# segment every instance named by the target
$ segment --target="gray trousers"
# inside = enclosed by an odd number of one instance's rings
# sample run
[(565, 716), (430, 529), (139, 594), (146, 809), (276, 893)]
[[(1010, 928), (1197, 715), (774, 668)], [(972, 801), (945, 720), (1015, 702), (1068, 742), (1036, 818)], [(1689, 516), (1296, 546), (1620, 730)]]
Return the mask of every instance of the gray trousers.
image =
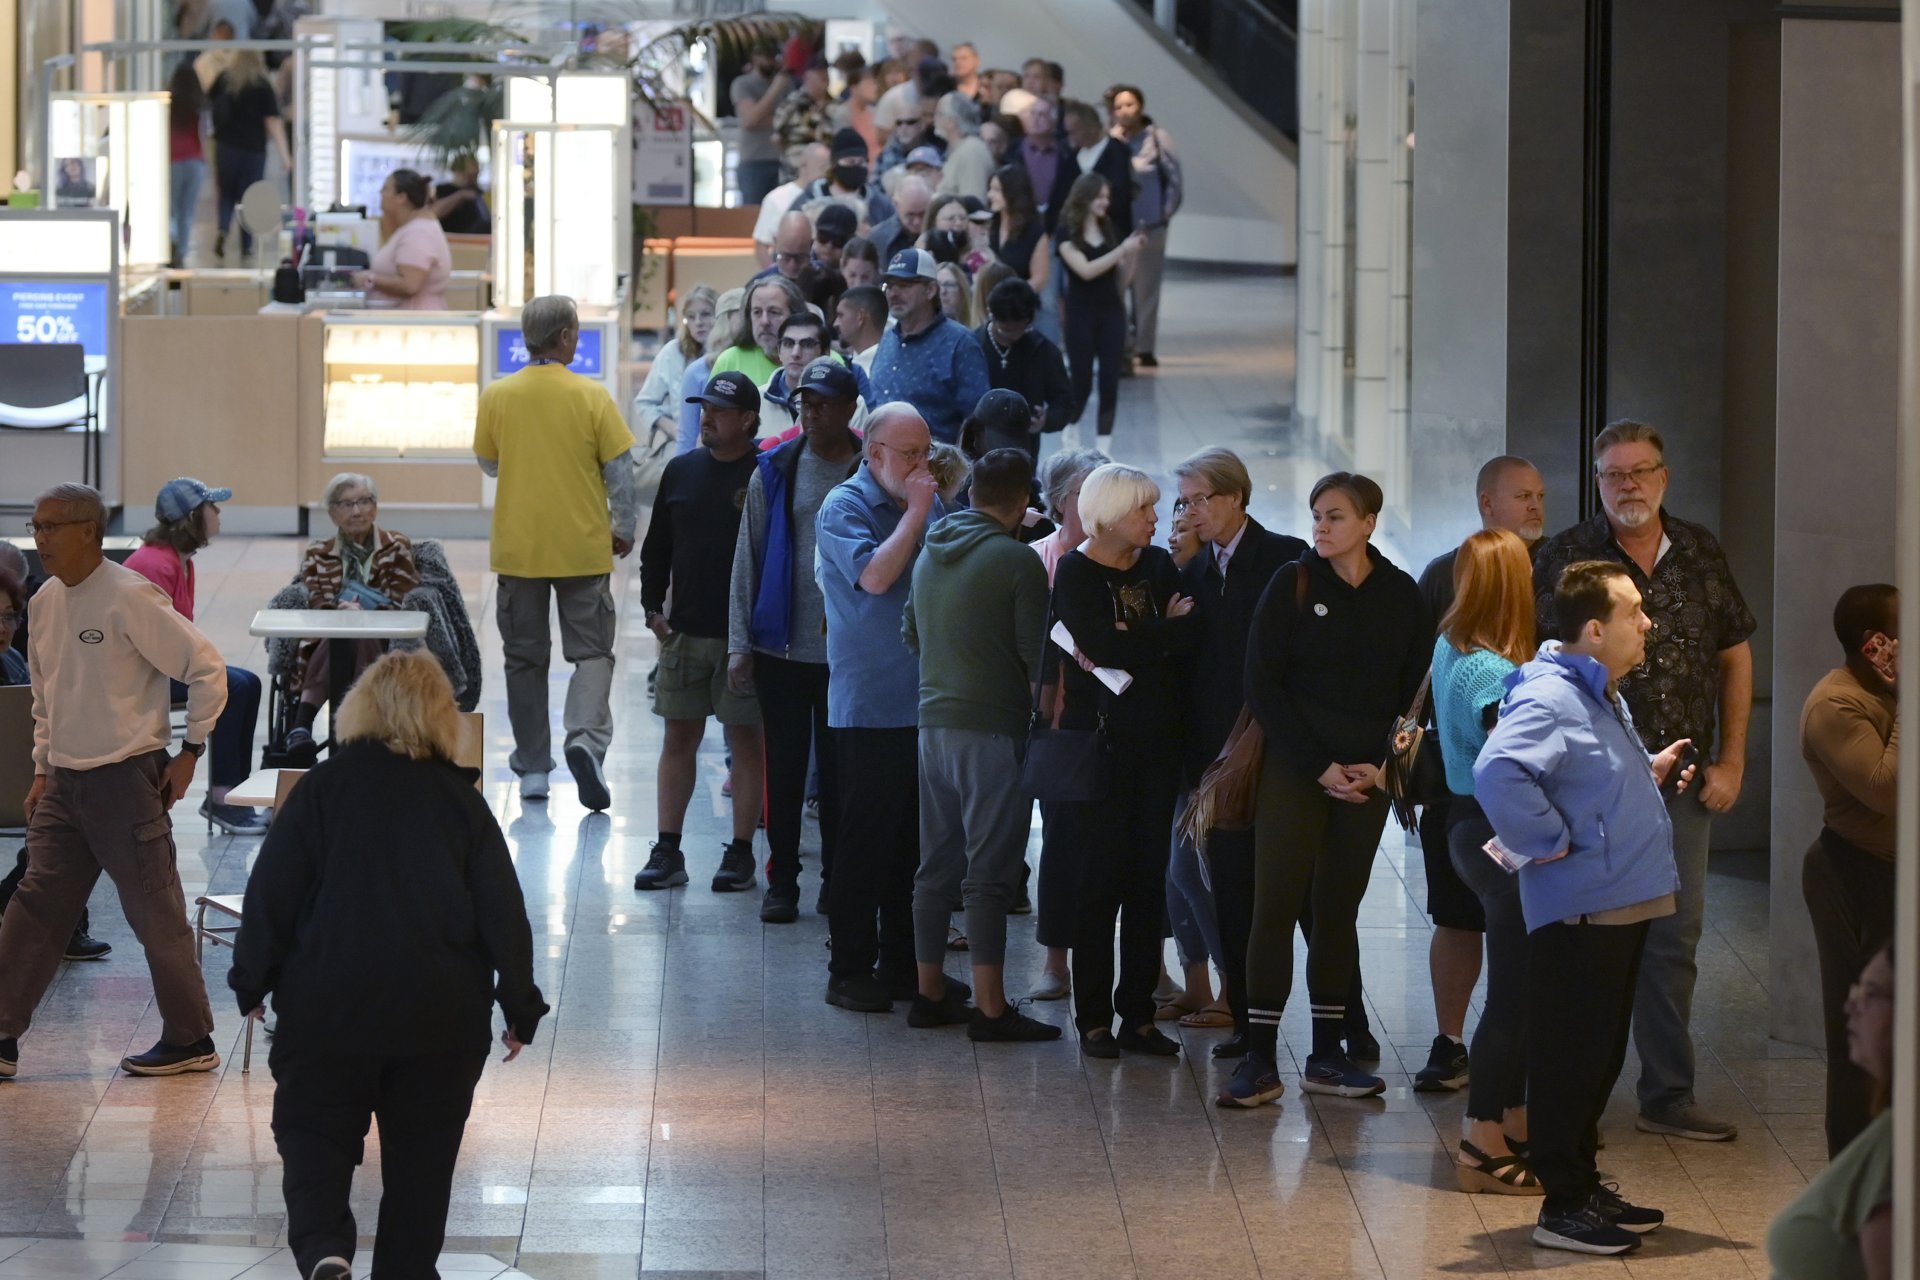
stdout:
[(1132, 316), (1127, 352), (1130, 357), (1139, 352), (1152, 352), (1156, 350), (1158, 316), (1167, 249), (1168, 227), (1163, 225), (1148, 231), (1146, 243), (1135, 261), (1129, 288)]
[(1008, 909), (1019, 895), (1032, 803), (1022, 785), (1017, 741), (1011, 736), (970, 729), (923, 727), (919, 729), (920, 865), (915, 877), (912, 909), (916, 962), (937, 965), (944, 961), (950, 913), (964, 905), (970, 961), (982, 967), (1004, 964)]
[(553, 770), (548, 688), (551, 648), (550, 597), (557, 599), (562, 655), (575, 669), (569, 680), (562, 713), (566, 748), (582, 745), (603, 762), (614, 731), (610, 706), (617, 622), (608, 575), (548, 579), (499, 576), (496, 615), (504, 652), (509, 716), (516, 745), (508, 763), (516, 774)]
[(1698, 973), (1696, 955), (1703, 925), (1712, 813), (1699, 802), (1695, 785), (1685, 791), (1667, 798), (1679, 882), (1675, 914), (1651, 921), (1641, 962), (1633, 1012), (1633, 1036), (1642, 1064), (1636, 1091), (1642, 1112), (1653, 1114), (1694, 1103), (1695, 1055), (1690, 1030), (1691, 1007)]
[(178, 876), (171, 822), (163, 795), (168, 754), (156, 751), (86, 771), (53, 767), (26, 833), (28, 870), (0, 920), (0, 1038), (16, 1038), (23, 1033), (63, 958), (65, 947), (102, 871), (114, 882), (128, 923), (144, 950), (167, 1044), (188, 1045), (212, 1034), (214, 1023)]

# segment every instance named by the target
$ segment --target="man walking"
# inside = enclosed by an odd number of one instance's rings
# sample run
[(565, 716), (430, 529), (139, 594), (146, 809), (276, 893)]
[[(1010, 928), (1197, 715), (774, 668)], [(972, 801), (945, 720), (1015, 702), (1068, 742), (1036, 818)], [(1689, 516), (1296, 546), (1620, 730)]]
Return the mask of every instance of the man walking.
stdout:
[[(641, 598), (646, 624), (660, 642), (660, 660), (653, 707), (667, 722), (657, 773), (658, 838), (647, 865), (634, 877), (636, 890), (668, 889), (688, 882), (680, 838), (694, 788), (697, 753), (709, 715), (720, 720), (734, 764), (732, 840), (726, 845), (711, 885), (714, 892), (748, 891), (756, 882), (753, 839), (760, 817), (764, 747), (758, 703), (728, 687), (727, 646), (729, 594), (741, 515), (754, 468), (760, 396), (743, 373), (717, 374), (692, 402), (701, 404), (701, 447), (670, 460), (662, 474), (647, 533), (641, 548)], [(664, 610), (670, 591), (672, 615)]]
[(1572, 562), (1599, 558), (1622, 566), (1647, 602), (1654, 629), (1644, 664), (1621, 681), (1621, 690), (1648, 747), (1679, 738), (1691, 739), (1704, 763), (1695, 794), (1667, 798), (1680, 884), (1676, 912), (1651, 925), (1634, 1013), (1634, 1039), (1641, 1061), (1638, 1129), (1707, 1142), (1735, 1138), (1736, 1126), (1701, 1110), (1694, 1099), (1695, 1059), (1689, 1024), (1703, 920), (1712, 817), (1730, 809), (1740, 794), (1752, 689), (1752, 659), (1748, 639), (1757, 627), (1715, 537), (1704, 527), (1670, 516), (1662, 505), (1668, 481), (1662, 433), (1646, 424), (1623, 419), (1604, 428), (1593, 445), (1602, 512), (1546, 541), (1536, 551), (1534, 577), (1542, 639), (1556, 635), (1551, 596), (1559, 574)]
[(1683, 738), (1650, 757), (1622, 694), (1621, 681), (1644, 661), (1650, 620), (1629, 571), (1607, 560), (1572, 563), (1557, 579), (1551, 602), (1562, 641), (1550, 641), (1511, 679), (1500, 717), (1474, 767), (1475, 791), (1508, 858), (1519, 864), (1519, 888), (1530, 944), (1528, 1083), (1531, 1164), (1546, 1189), (1533, 1240), (1544, 1247), (1601, 1255), (1627, 1254), (1665, 1220), (1661, 1211), (1633, 1206), (1600, 1181), (1595, 1161), (1599, 1120), (1623, 1063), (1644, 946), (1653, 922), (1674, 917), (1681, 880), (1674, 863), (1673, 828), (1660, 790), (1679, 767), (1675, 790), (1685, 791), (1694, 769), (1682, 765)]
[(787, 68), (780, 66), (774, 44), (763, 40), (751, 49), (749, 67), (732, 80), (728, 93), (736, 114), (739, 132), (737, 179), (741, 205), (758, 205), (781, 181), (782, 157), (774, 126), (774, 116), (780, 104), (792, 90), (794, 82)]
[(908, 247), (895, 255), (886, 267), (884, 287), (895, 325), (882, 336), (872, 365), (871, 382), (875, 402), (904, 401), (926, 422), (934, 439), (950, 444), (957, 443), (964, 420), (990, 388), (985, 355), (970, 329), (941, 312), (937, 264), (929, 252)]
[[(919, 987), (907, 1020), (917, 1028), (964, 1020), (974, 1041), (1057, 1040), (1061, 1029), (1023, 1015), (1008, 1004), (1003, 981), (1007, 914), (1020, 893), (1032, 803), (1022, 783), (1020, 759), (1045, 639), (1048, 593), (1045, 568), (1016, 538), (1026, 509), (1033, 468), (1025, 449), (1001, 448), (986, 453), (972, 468), (971, 510), (957, 511), (933, 527), (914, 570), (904, 620), (905, 647), (919, 659), (920, 861), (913, 892), (913, 922)], [(967, 1011), (943, 967), (950, 914), (964, 904), (976, 1008)]]
[[(226, 668), (217, 650), (147, 578), (104, 559), (102, 541), (108, 513), (97, 490), (64, 483), (44, 492), (37, 501), (30, 528), (49, 579), (34, 599), (29, 661), (33, 698), (35, 775), (26, 798), (28, 870), (0, 921), (0, 1078), (16, 1075), (21, 1037), (53, 977), (97, 879), (104, 870), (114, 883), (130, 926), (145, 952), (161, 1022), (161, 1038), (147, 1051), (122, 1059), (122, 1069), (135, 1075), (171, 1075), (215, 1069), (220, 1060), (212, 1038), (214, 1024), (186, 914), (169, 811), (186, 792), (226, 698)], [(171, 679), (187, 685), (187, 724), (179, 752), (169, 758)]]
[(564, 754), (585, 808), (602, 812), (611, 805), (603, 764), (614, 731), (610, 706), (617, 621), (610, 583), (613, 559), (631, 553), (637, 518), (631, 432), (604, 386), (569, 370), (581, 334), (575, 303), (562, 295), (531, 299), (521, 310), (521, 328), (532, 361), (524, 370), (489, 385), (480, 395), (473, 449), (483, 472), (498, 479), (491, 534), (491, 567), (498, 576), (496, 610), (505, 661), (509, 714), (516, 746), (509, 760), (525, 800), (545, 800), (552, 768), (548, 691), (550, 599), (557, 599), (563, 658), (574, 666), (563, 707)]
[(1138, 87), (1124, 84), (1112, 87), (1107, 94), (1112, 137), (1129, 151), (1135, 186), (1132, 215), (1135, 227), (1148, 233), (1146, 243), (1136, 260), (1128, 288), (1133, 316), (1128, 349), (1142, 367), (1156, 367), (1157, 324), (1169, 226), (1183, 199), (1183, 171), (1167, 132), (1146, 115), (1144, 94)]
[[(917, 735), (920, 668), (903, 640), (903, 614), (916, 561), (929, 523), (944, 513), (927, 463), (931, 438), (926, 424), (910, 405), (888, 402), (869, 415), (865, 465), (827, 496), (818, 518), (819, 576), (826, 609), (830, 673), (828, 712), (840, 778), (850, 781), (840, 792), (840, 840), (829, 885), (830, 973), (826, 1002), (857, 1012), (886, 1012), (895, 999), (912, 999), (917, 990), (912, 914), (913, 882), (920, 834)], [(851, 380), (851, 372), (824, 358), (807, 368), (802, 393), (817, 380)], [(949, 983), (946, 1008), (958, 1008), (970, 994), (964, 984)]]

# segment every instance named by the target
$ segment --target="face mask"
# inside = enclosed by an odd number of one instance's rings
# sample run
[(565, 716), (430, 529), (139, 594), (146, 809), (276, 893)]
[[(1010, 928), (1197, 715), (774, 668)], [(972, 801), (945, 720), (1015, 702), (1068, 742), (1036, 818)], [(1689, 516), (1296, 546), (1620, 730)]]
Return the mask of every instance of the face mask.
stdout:
[(833, 169), (833, 178), (836, 185), (847, 190), (858, 190), (864, 187), (867, 177), (867, 170), (865, 166), (836, 165)]

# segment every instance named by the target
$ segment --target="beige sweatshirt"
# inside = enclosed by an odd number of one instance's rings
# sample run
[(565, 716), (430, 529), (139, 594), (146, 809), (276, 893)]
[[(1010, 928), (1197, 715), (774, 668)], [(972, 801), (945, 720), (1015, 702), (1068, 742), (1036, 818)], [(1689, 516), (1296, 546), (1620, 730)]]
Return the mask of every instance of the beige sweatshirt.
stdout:
[(75, 588), (51, 577), (32, 597), (29, 654), (35, 728), (33, 757), (36, 773), (45, 774), (50, 767), (87, 770), (169, 747), (170, 678), (188, 684), (186, 740), (205, 743), (227, 697), (224, 662), (211, 642), (175, 609), (163, 590), (137, 573), (107, 560)]
[(1824, 823), (1843, 839), (1876, 856), (1892, 860), (1895, 840), (1898, 743), (1897, 703), (1883, 691), (1865, 689), (1851, 671), (1844, 667), (1831, 671), (1817, 683), (1803, 707), (1801, 722), (1801, 749), (1825, 803)]

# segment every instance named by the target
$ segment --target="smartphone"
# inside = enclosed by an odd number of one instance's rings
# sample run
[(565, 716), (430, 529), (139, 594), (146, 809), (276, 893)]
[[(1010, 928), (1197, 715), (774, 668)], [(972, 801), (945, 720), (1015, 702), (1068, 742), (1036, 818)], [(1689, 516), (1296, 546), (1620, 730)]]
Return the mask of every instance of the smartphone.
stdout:
[(1694, 743), (1689, 742), (1680, 753), (1661, 788), (1662, 795), (1677, 794), (1680, 782), (1687, 768), (1693, 766), (1699, 759), (1699, 750)]

